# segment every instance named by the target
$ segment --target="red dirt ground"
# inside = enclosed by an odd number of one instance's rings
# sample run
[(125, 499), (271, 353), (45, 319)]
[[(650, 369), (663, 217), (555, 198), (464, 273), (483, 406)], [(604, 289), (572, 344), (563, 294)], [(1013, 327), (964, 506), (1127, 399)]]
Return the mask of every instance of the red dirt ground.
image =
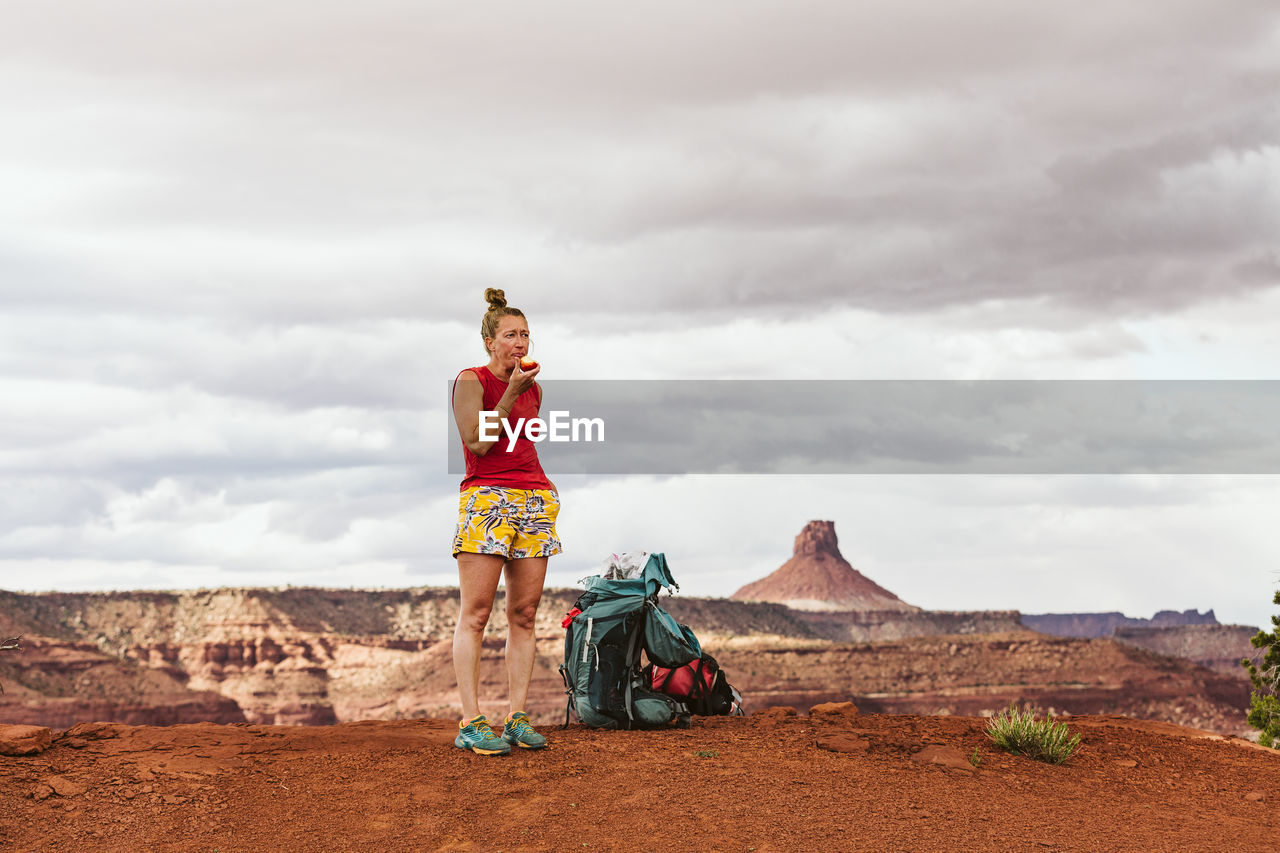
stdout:
[(1053, 766), (1001, 752), (985, 738), (983, 718), (831, 714), (797, 717), (773, 708), (746, 718), (696, 718), (690, 730), (619, 732), (542, 727), (552, 740), (547, 750), (486, 758), (453, 748), (454, 722), (435, 720), (347, 723), (322, 728), (199, 724), (167, 727), (85, 724), (58, 735), (51, 749), (30, 757), (0, 757), (0, 847), (7, 850), (148, 851), (514, 850), (699, 851), (883, 850), (1274, 851), (1280, 842), (1280, 753), (1170, 725), (1115, 717), (1073, 717), (1066, 721), (1084, 742), (1067, 765)]

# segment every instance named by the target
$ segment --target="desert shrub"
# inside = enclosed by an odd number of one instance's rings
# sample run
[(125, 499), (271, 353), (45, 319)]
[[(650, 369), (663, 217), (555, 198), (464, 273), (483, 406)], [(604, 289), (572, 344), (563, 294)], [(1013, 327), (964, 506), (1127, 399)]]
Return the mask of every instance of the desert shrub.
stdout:
[(1019, 710), (1015, 704), (993, 716), (985, 731), (994, 743), (1006, 751), (1055, 764), (1062, 764), (1069, 758), (1081, 741), (1081, 735), (1071, 735), (1065, 723), (1056, 723), (1048, 719), (1037, 720), (1033, 709), (1029, 707)]
[[(1273, 630), (1269, 632), (1259, 631), (1251, 640), (1253, 647), (1264, 650), (1260, 664), (1247, 658), (1241, 661), (1248, 672), (1252, 687), (1250, 708), (1246, 721), (1260, 732), (1259, 743), (1264, 746), (1280, 749), (1280, 616), (1272, 615)], [(1280, 591), (1276, 591), (1273, 602), (1280, 605)]]

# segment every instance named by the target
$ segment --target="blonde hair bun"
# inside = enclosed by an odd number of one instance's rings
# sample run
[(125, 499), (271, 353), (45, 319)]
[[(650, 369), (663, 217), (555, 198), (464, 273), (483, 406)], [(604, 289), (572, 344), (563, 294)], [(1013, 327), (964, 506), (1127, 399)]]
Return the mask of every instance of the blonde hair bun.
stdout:
[(481, 336), (485, 344), (486, 351), (489, 352), (489, 341), (496, 336), (498, 327), (502, 318), (510, 316), (524, 317), (523, 312), (516, 308), (508, 306), (504, 291), (488, 287), (485, 291), (485, 298), (489, 306), (482, 319), (481, 326)]

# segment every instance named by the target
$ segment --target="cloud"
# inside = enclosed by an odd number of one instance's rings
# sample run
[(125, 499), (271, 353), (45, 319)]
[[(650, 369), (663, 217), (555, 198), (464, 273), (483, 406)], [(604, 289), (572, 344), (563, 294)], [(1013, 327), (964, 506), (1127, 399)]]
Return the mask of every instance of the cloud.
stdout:
[[(1046, 8), (1011, 2), (649, 4), (626, 13), (577, 3), (233, 2), (203, 7), (149, 0), (77, 7), (19, 0), (6, 6), (0, 98), (7, 120), (0, 152), (0, 559), (23, 581), (63, 588), (282, 583), (453, 582), (447, 547), (457, 480), (445, 473), (447, 381), (476, 360), (483, 288), (496, 285), (529, 314), (548, 379), (1275, 379), (1280, 207), (1280, 26), (1271, 1)], [(991, 578), (1018, 577), (1007, 600), (1032, 609), (1078, 561), (1091, 567), (1078, 595), (1187, 529), (1203, 540), (1159, 553), (1180, 570), (1179, 606), (1209, 605), (1204, 562), (1237, 561), (1232, 604), (1270, 599), (1255, 570), (1268, 552), (1255, 494), (1214, 478), (1194, 500), (1181, 484), (1139, 488), (910, 480), (566, 479), (564, 578), (628, 543), (669, 542), (696, 590), (713, 591), (776, 567), (803, 520), (836, 516), (847, 544), (893, 572), (887, 585), (919, 604), (975, 606)], [(1137, 609), (1159, 568), (1139, 570), (1111, 599)], [(1036, 519), (1034, 506), (1079, 520), (1071, 536)], [(1146, 524), (1152, 540), (1125, 538)]]
[(13, 74), (2, 91), (19, 131), (0, 143), (9, 200), (0, 212), (29, 250), (0, 271), (23, 276), (25, 300), (290, 322), (454, 316), (489, 282), (533, 289), (548, 309), (564, 315), (590, 310), (772, 313), (832, 304), (915, 315), (984, 300), (1034, 298), (1139, 316), (1276, 285), (1274, 232), (1280, 203), (1274, 56), (1275, 9), (1263, 2), (1161, 4), (1161, 8), (1031, 10), (1016, 3), (808, 5), (649, 6), (642, 15), (618, 16), (572, 4), (451, 7), (385, 2), (353, 9), (330, 3), (222, 6), (215, 12), (136, 0), (123, 9), (85, 10), (73, 20), (43, 4), (25, 4), (3, 43)]
[(457, 357), (463, 339), (481, 354), (478, 311), (474, 328), (463, 331), (460, 323), (387, 320), (329, 324), (231, 324), (193, 316), (165, 321), (143, 315), (14, 310), (0, 318), (0, 370), (10, 378), (9, 396), (16, 406), (31, 405), (31, 411), (11, 408), (8, 422), (0, 425), (0, 434), (10, 438), (27, 417), (44, 439), (42, 418), (65, 412), (96, 420), (137, 419), (142, 408), (158, 406), (154, 394), (205, 395), (295, 411), (325, 407), (378, 410), (403, 410), (445, 405), (442, 380), (453, 377), (446, 364)]

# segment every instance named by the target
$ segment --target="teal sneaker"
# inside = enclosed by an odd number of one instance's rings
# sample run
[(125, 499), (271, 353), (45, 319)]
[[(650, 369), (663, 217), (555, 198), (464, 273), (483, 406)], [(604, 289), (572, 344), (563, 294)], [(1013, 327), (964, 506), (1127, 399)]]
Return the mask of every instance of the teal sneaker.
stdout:
[(527, 712), (517, 711), (509, 715), (504, 723), (502, 738), (508, 744), (524, 749), (540, 749), (546, 746), (547, 742), (545, 737), (534, 730), (530, 724)]
[(484, 715), (480, 715), (470, 720), (464, 720), (459, 723), (459, 733), (455, 739), (455, 746), (462, 749), (469, 749), (480, 755), (504, 755), (510, 753), (510, 747), (507, 742), (494, 734)]

